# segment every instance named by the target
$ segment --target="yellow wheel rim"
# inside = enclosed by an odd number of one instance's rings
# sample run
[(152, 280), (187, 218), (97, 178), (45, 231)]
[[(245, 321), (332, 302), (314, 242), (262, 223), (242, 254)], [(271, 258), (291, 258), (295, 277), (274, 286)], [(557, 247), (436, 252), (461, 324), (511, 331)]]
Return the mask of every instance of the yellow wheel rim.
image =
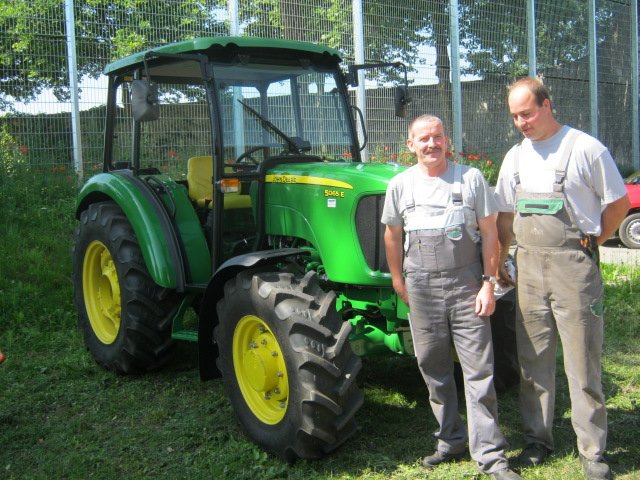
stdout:
[(252, 315), (242, 317), (235, 328), (233, 339), (233, 361), (236, 378), (241, 392), (247, 404), (255, 416), (264, 423), (272, 425), (276, 424), (284, 418), (287, 409), (289, 392), (287, 371), (282, 351), (274, 334), (260, 318)]
[(95, 240), (88, 246), (84, 256), (83, 269), (83, 290), (85, 305), (91, 326), (95, 334), (102, 343), (107, 344), (113, 343), (117, 337), (121, 321), (121, 299), (119, 282), (114, 262), (110, 252), (102, 242)]

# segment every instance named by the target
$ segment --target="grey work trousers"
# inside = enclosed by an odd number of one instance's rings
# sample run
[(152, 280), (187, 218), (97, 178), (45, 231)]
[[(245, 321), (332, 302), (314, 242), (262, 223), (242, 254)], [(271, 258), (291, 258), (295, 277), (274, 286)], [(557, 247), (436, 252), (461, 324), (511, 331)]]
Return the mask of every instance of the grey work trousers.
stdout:
[(518, 306), (516, 321), (516, 335), (521, 372), (520, 403), (526, 443), (539, 443), (553, 450), (552, 428), (554, 413), (557, 339), (559, 335), (563, 348), (564, 369), (568, 380), (572, 411), (571, 416), (580, 454), (591, 460), (600, 460), (606, 448), (607, 420), (601, 381), (601, 361), (603, 341), (603, 286), (598, 266), (591, 256), (580, 249), (563, 247), (553, 248), (518, 246), (516, 257), (518, 270), (517, 285)]
[(408, 273), (406, 280), (410, 306), (410, 323), (418, 365), (429, 391), (429, 402), (440, 428), (434, 434), (437, 440), (437, 450), (449, 453), (460, 453), (466, 449), (467, 431), (459, 415), (457, 393), (453, 372), (453, 360), (452, 343), (455, 348), (463, 371), (469, 433), (469, 451), (481, 471), (488, 474), (509, 467), (504, 451), (508, 446), (498, 427), (497, 400), (493, 382), (493, 352), (490, 323), (490, 318), (475, 315), (475, 298), (481, 286), (481, 265), (477, 264), (441, 273)]

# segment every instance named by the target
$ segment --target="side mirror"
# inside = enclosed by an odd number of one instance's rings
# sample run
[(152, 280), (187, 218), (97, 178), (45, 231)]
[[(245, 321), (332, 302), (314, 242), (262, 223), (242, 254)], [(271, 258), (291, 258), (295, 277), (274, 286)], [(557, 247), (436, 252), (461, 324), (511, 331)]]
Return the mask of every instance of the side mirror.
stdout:
[(133, 80), (131, 87), (131, 97), (132, 113), (134, 120), (140, 122), (157, 120), (159, 117), (158, 91), (157, 84), (147, 80)]
[(407, 111), (407, 107), (412, 100), (408, 92), (408, 87), (400, 85), (395, 88), (394, 103), (395, 115), (398, 117), (406, 117)]

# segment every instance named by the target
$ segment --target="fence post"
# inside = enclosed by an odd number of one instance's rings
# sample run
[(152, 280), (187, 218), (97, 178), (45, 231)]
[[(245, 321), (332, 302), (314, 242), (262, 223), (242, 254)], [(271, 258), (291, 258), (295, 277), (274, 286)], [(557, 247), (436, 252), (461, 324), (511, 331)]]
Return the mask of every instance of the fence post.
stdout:
[(453, 141), (454, 149), (458, 152), (463, 152), (462, 113), (462, 103), (460, 73), (459, 50), (459, 13), (457, 0), (450, 0), (449, 4), (450, 12), (450, 27), (451, 71), (452, 91)]
[[(361, 64), (365, 63), (364, 32), (364, 24), (362, 0), (352, 0), (352, 7), (353, 26), (354, 42), (354, 58), (355, 64)], [(358, 80), (358, 85), (356, 88), (356, 105), (362, 112), (364, 123), (361, 128), (366, 128), (367, 115), (366, 108), (366, 99), (365, 76), (362, 70), (357, 70)], [(368, 161), (368, 150), (366, 146), (361, 153), (361, 157), (364, 162)], [(364, 139), (364, 132), (359, 131), (359, 138)]]
[(535, 77), (537, 74), (537, 61), (536, 38), (535, 11), (535, 0), (527, 0), (527, 41), (528, 63), (528, 71), (530, 77)]
[(68, 72), (71, 100), (71, 116), (72, 146), (75, 171), (79, 179), (82, 179), (84, 174), (83, 169), (80, 119), (79, 98), (77, 75), (77, 62), (76, 53), (75, 30), (74, 7), (73, 0), (65, 0), (65, 9), (66, 31)]
[(640, 137), (639, 104), (640, 98), (638, 74), (639, 63), (638, 60), (639, 49), (638, 36), (638, 11), (637, 0), (630, 0), (631, 40), (631, 46), (630, 50), (631, 56), (632, 108), (632, 156), (632, 163), (635, 169), (640, 169)]
[[(234, 143), (237, 155), (242, 151), (243, 151), (245, 142), (244, 130), (243, 111), (239, 102), (242, 98), (242, 89), (239, 87), (233, 87), (233, 103), (234, 137)], [(240, 24), (238, 0), (229, 0), (227, 7), (229, 18), (229, 32), (231, 36), (242, 36)]]
[(590, 101), (590, 112), (591, 136), (598, 137), (598, 99), (597, 54), (596, 31), (596, 9), (595, 0), (590, 0), (588, 16), (589, 20), (589, 30), (588, 34), (589, 44), (589, 79)]

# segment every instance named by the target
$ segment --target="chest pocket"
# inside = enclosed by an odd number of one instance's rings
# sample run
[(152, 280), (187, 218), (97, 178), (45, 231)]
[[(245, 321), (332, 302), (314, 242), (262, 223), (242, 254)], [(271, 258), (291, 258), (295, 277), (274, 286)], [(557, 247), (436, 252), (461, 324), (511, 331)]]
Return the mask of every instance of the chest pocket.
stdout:
[(519, 161), (520, 147), (517, 148), (515, 160), (516, 202), (516, 210), (517, 214), (514, 220), (514, 231), (519, 244), (525, 246), (558, 247), (565, 245), (568, 239), (579, 237), (580, 233), (567, 200), (565, 190), (566, 173), (572, 149), (579, 134), (577, 130), (571, 128), (562, 146), (555, 173), (555, 179), (552, 192), (539, 193), (524, 192), (520, 182)]

